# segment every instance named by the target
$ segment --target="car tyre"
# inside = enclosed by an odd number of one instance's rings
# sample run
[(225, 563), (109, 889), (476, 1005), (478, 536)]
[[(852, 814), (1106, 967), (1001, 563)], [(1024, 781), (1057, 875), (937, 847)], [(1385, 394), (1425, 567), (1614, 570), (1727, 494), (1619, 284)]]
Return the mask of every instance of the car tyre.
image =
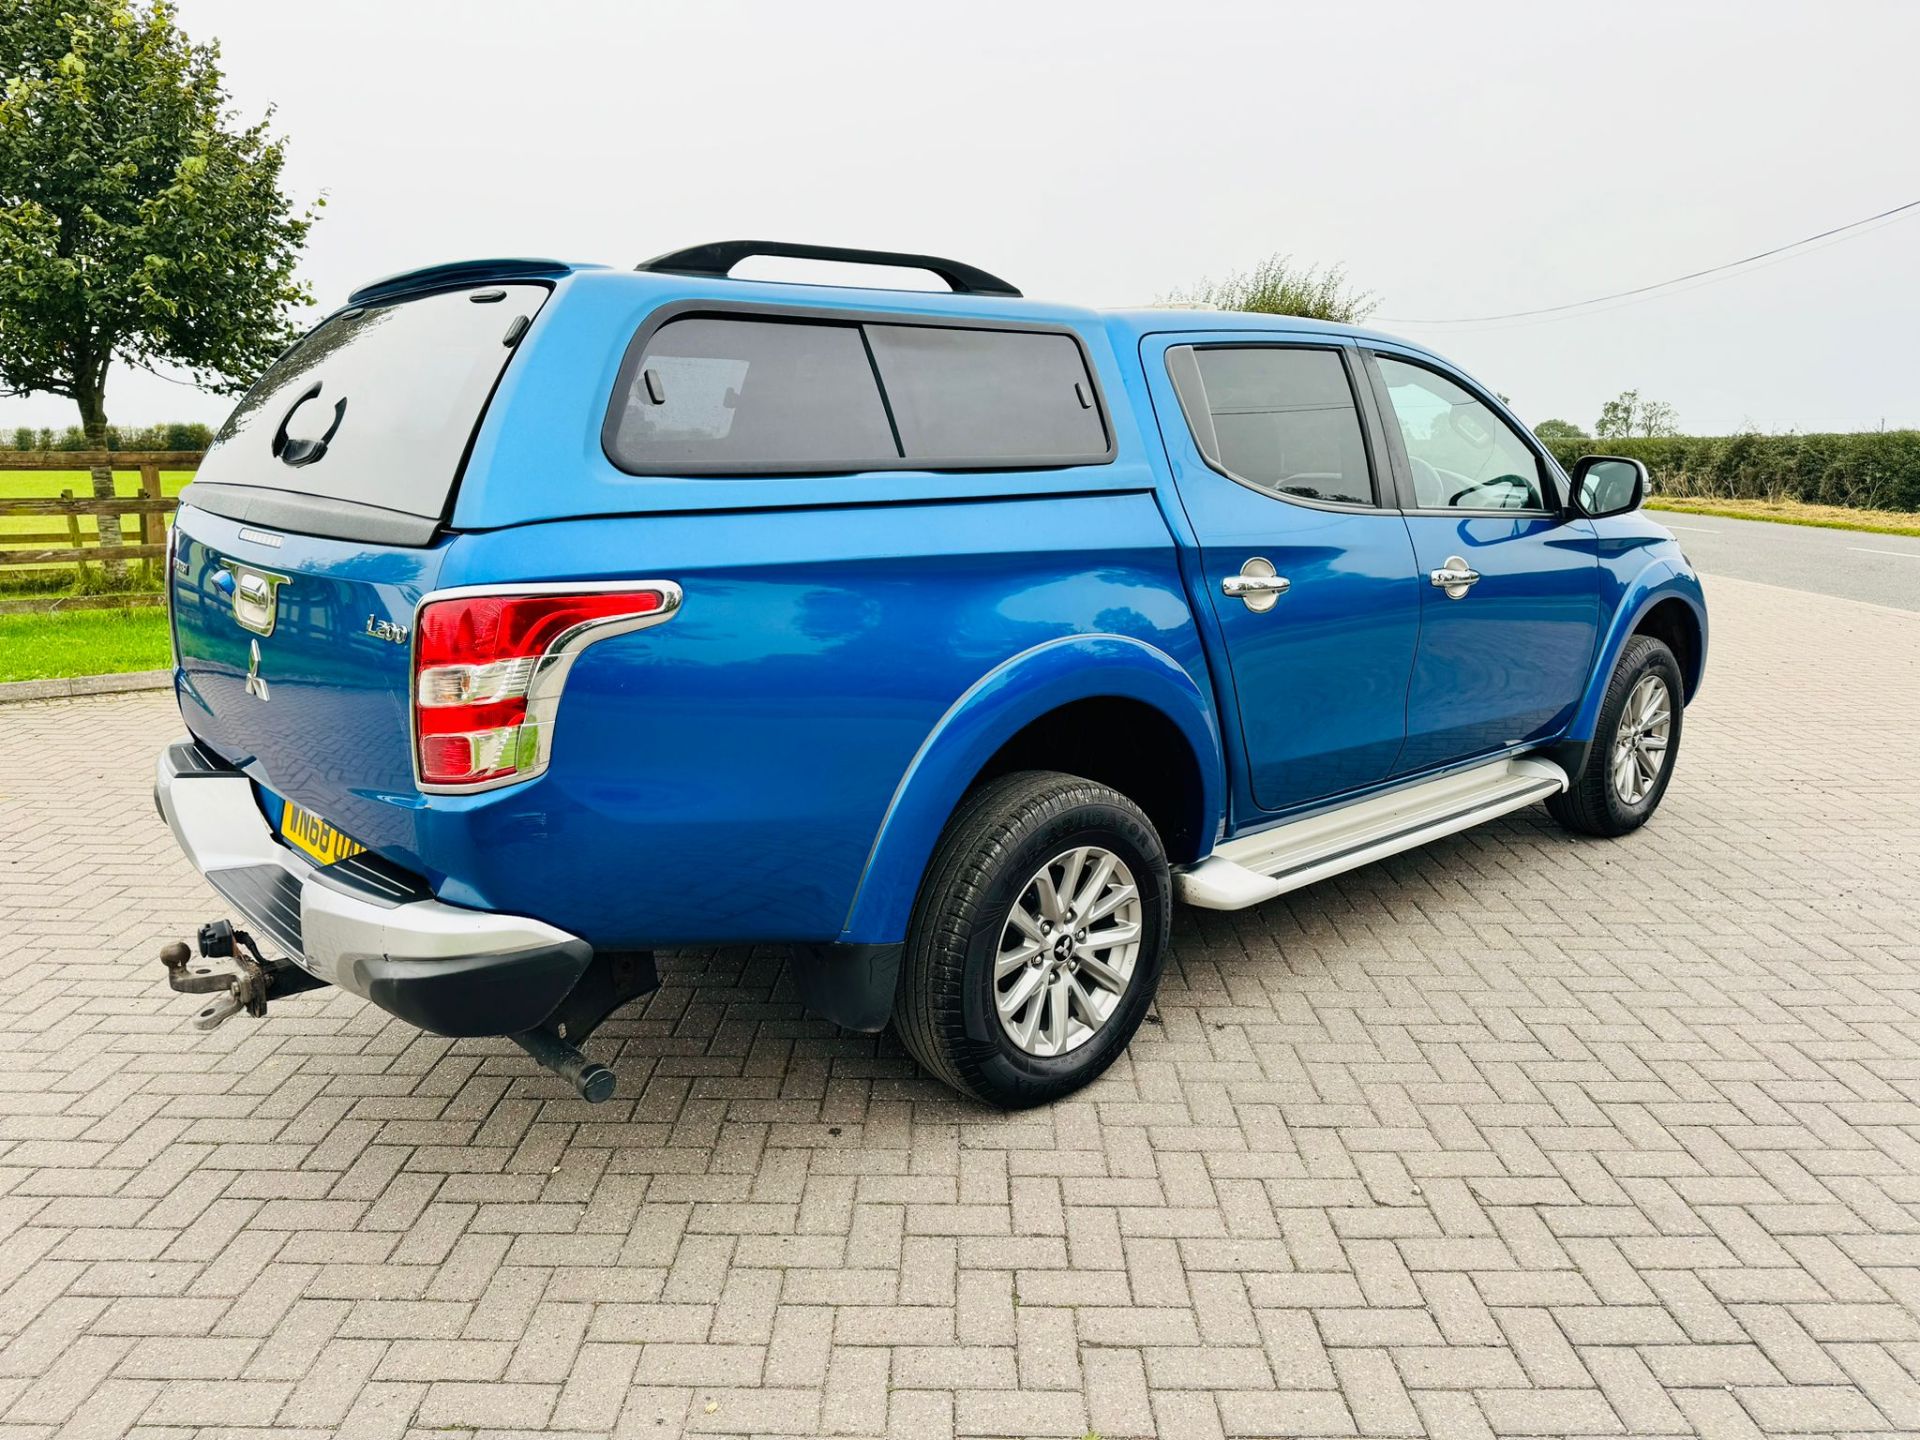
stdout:
[(1648, 635), (1630, 637), (1616, 664), (1604, 698), (1593, 741), (1581, 770), (1571, 778), (1570, 789), (1546, 801), (1550, 813), (1569, 831), (1603, 837), (1620, 837), (1644, 825), (1661, 803), (1674, 770), (1682, 734), (1684, 681), (1677, 660), (1666, 644)]
[(1137, 805), (1111, 787), (1057, 772), (1023, 772), (992, 780), (970, 794), (951, 817), (934, 851), (913, 912), (893, 1010), (894, 1031), (920, 1065), (955, 1089), (1009, 1110), (1047, 1103), (1087, 1085), (1117, 1058), (1147, 1015), (1164, 965), (1171, 920), (1171, 876), (1157, 830)]

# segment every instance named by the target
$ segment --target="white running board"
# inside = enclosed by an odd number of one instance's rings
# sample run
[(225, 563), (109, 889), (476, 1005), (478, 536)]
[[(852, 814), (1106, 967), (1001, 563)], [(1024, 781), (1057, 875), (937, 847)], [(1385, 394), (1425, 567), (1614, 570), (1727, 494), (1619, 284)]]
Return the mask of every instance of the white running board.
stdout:
[(1568, 789), (1568, 777), (1558, 765), (1537, 755), (1503, 759), (1403, 788), (1226, 842), (1210, 855), (1174, 874), (1175, 895), (1186, 904), (1227, 911), (1248, 907), (1331, 876), (1469, 828)]

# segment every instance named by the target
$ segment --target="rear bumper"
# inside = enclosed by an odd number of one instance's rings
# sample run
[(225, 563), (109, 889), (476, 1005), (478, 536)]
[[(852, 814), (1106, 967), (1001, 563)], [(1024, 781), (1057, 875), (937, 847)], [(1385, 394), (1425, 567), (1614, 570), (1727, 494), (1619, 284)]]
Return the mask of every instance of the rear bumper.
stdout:
[(189, 739), (166, 747), (156, 764), (155, 803), (187, 858), (247, 921), (257, 941), (278, 948), (309, 972), (426, 1030), (452, 1036), (513, 1034), (538, 1026), (565, 1000), (592, 959), (592, 948), (582, 939), (536, 919), (448, 906), (408, 879), (353, 860), (319, 868), (274, 838), (248, 778), (214, 758)]

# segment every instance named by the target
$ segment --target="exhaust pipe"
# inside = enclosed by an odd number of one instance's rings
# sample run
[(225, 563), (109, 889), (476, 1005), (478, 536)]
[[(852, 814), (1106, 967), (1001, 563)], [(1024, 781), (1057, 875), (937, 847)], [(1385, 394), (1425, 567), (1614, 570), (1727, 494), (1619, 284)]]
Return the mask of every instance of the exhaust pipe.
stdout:
[(616, 1076), (611, 1069), (588, 1058), (576, 1047), (549, 1029), (538, 1028), (510, 1035), (510, 1039), (526, 1052), (536, 1063), (565, 1080), (589, 1103), (601, 1103), (611, 1098), (615, 1092)]

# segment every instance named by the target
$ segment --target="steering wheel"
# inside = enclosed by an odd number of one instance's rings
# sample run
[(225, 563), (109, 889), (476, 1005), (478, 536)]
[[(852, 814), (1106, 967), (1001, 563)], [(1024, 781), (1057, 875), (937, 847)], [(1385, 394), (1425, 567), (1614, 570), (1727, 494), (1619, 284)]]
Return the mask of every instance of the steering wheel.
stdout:
[[(1502, 475), (1472, 484), (1450, 496), (1448, 506), (1457, 506), (1462, 499), (1479, 491), (1491, 489), (1496, 486), (1505, 486), (1510, 491), (1514, 488), (1526, 489), (1526, 483), (1517, 476), (1509, 475)], [(1498, 508), (1513, 508), (1504, 505)]]

